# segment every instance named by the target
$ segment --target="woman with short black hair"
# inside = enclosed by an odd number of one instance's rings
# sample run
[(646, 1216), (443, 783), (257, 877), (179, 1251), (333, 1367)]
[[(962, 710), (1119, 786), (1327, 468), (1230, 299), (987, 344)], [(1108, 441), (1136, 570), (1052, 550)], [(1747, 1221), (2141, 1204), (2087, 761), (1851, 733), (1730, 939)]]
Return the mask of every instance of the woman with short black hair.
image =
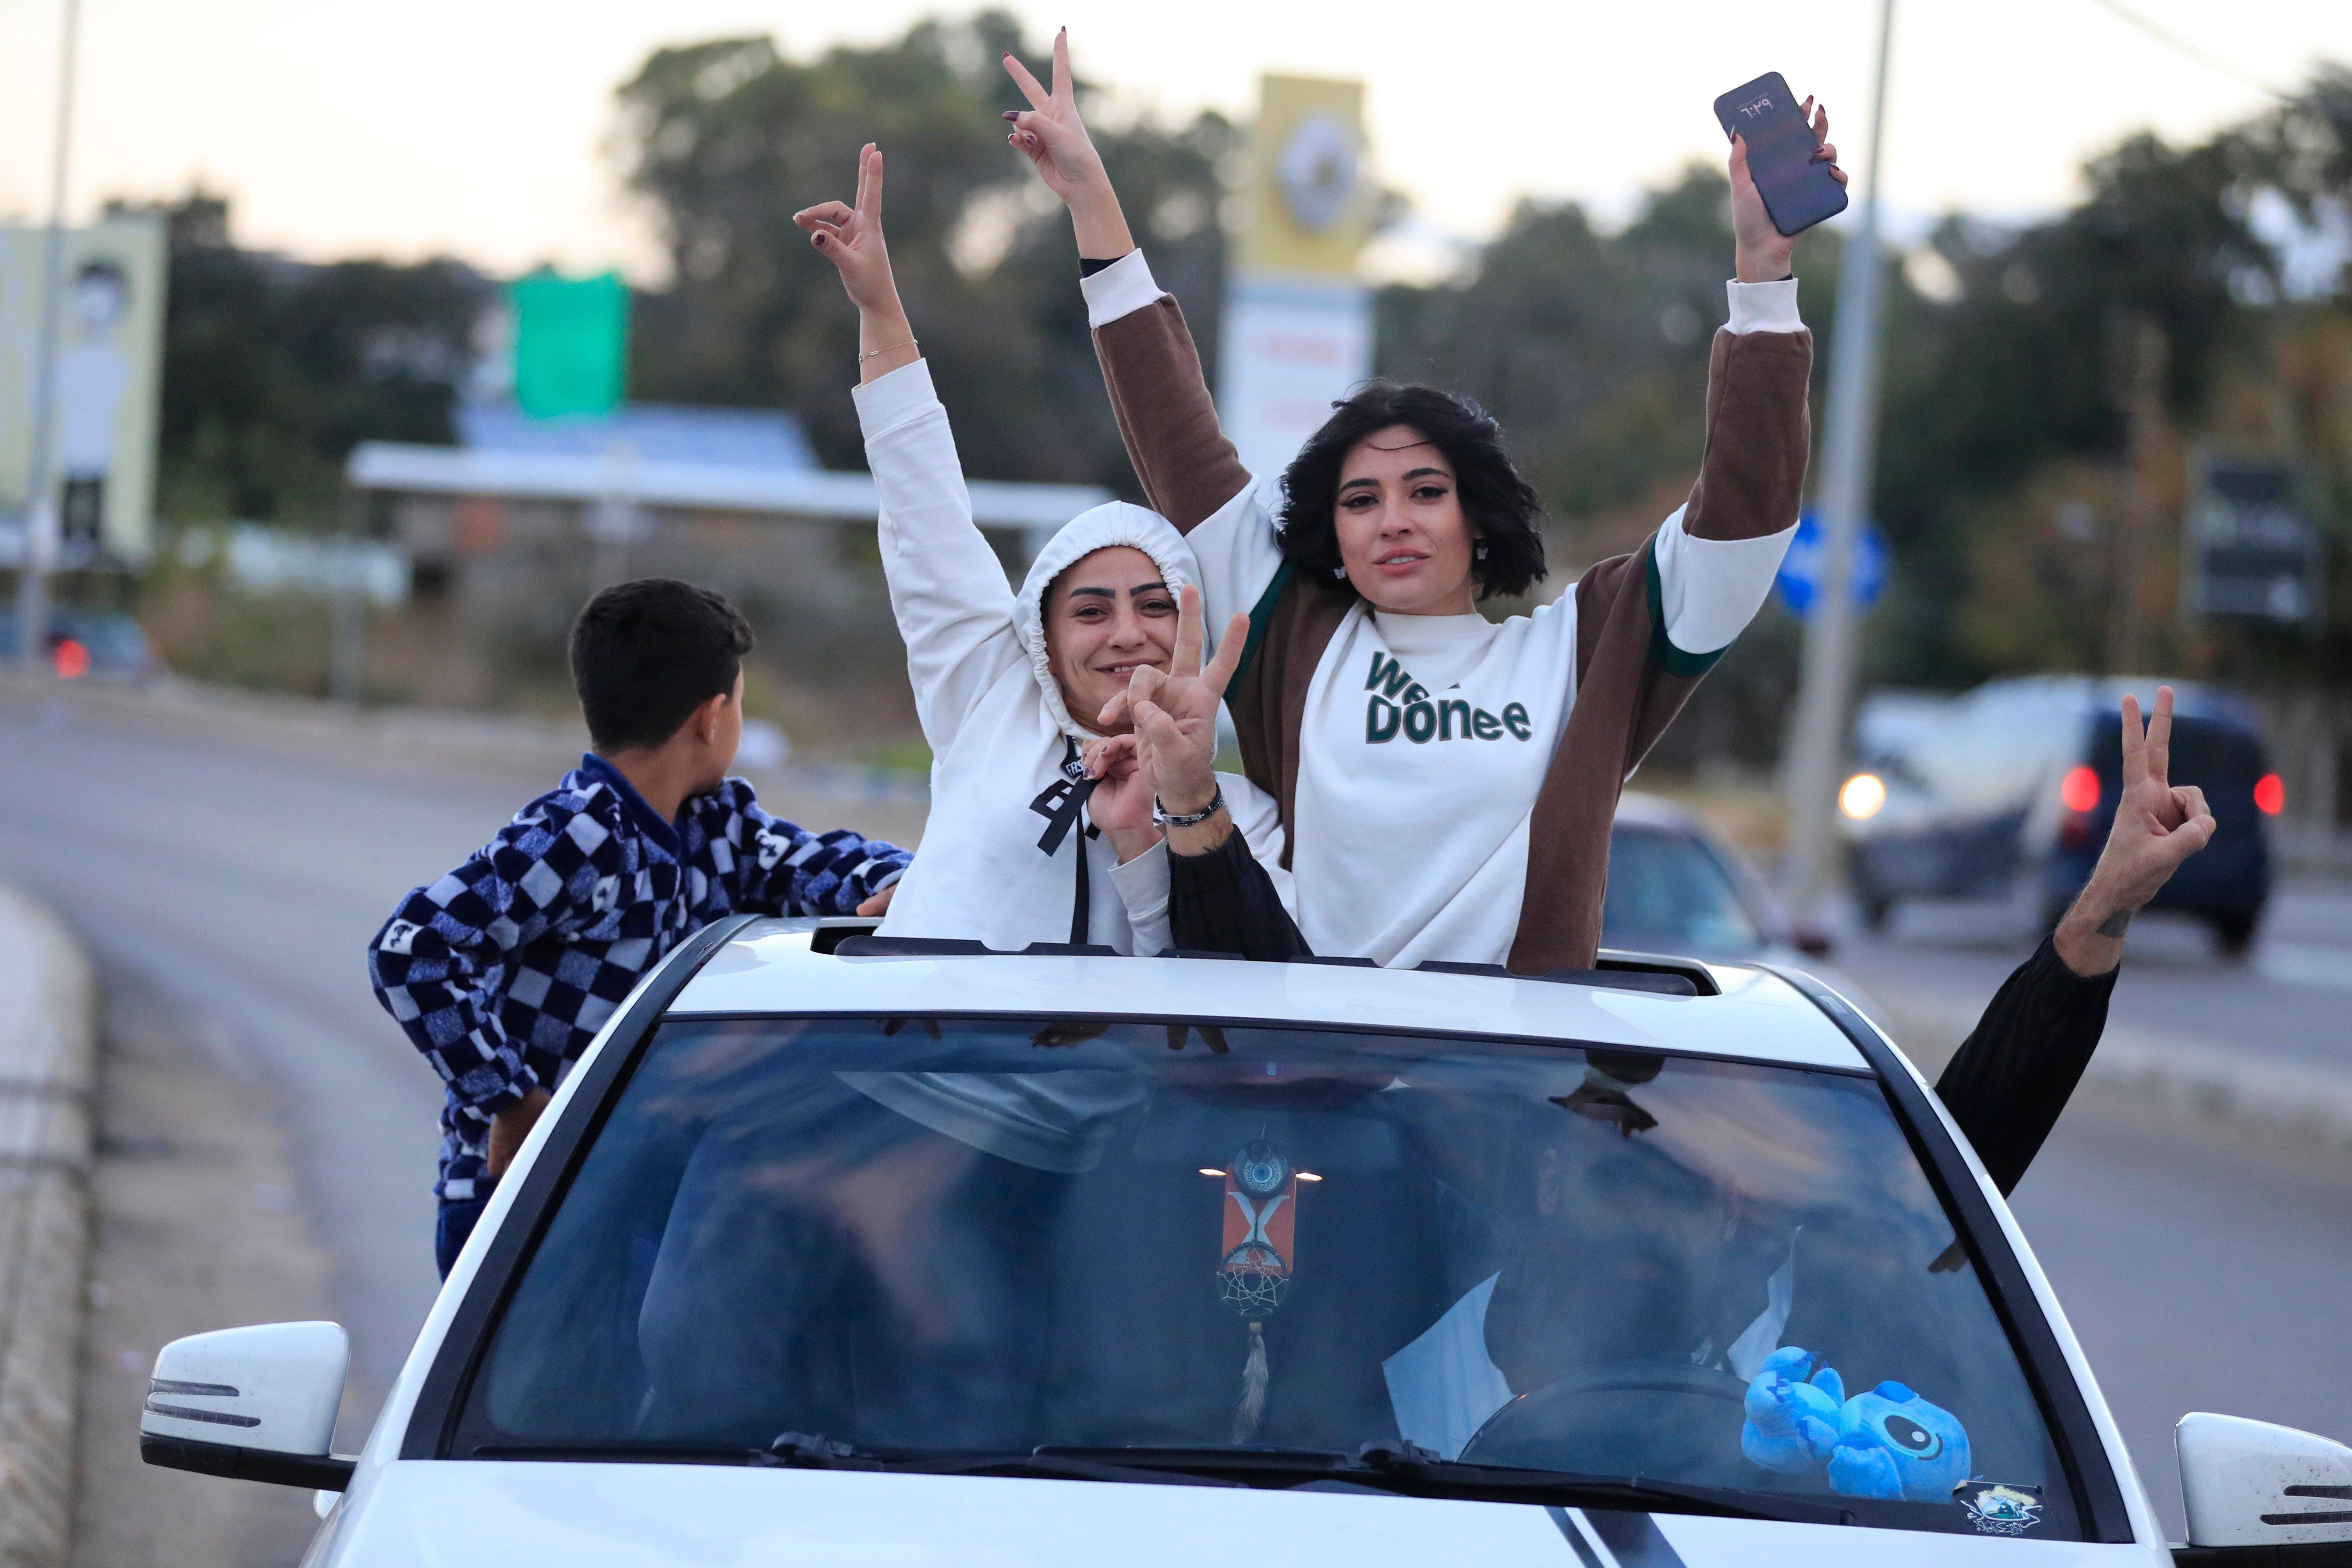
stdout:
[(1476, 535), (1470, 574), (1478, 599), (1521, 596), (1547, 575), (1538, 496), (1514, 466), (1504, 448), (1499, 424), (1471, 399), (1438, 388), (1380, 379), (1368, 383), (1334, 406), (1334, 414), (1304, 446), (1282, 476), (1285, 496), (1276, 539), (1284, 556), (1313, 579), (1338, 581), (1346, 577), (1335, 521), (1349, 500), (1340, 494), (1345, 459), (1357, 446), (1384, 430), (1402, 426), (1421, 433), (1453, 468), (1462, 512)]
[[(1728, 284), (1728, 322), (1712, 345), (1704, 460), (1688, 500), (1634, 552), (1595, 563), (1558, 602), (1496, 622), (1476, 614), (1480, 597), (1525, 590), (1543, 573), (1534, 492), (1507, 459), (1494, 423), (1467, 401), (1435, 388), (1371, 384), (1343, 402), (1281, 480), (1249, 473), (1223, 433), (1181, 310), (1154, 282), (1074, 105), (1065, 37), (1056, 40), (1051, 92), (1009, 55), (1004, 62), (1033, 107), (1012, 114), (1011, 141), (1072, 212), (1089, 317), (1113, 408), (1150, 504), (1184, 532), (1199, 564), (1207, 626), (1246, 614), (1246, 641), (1226, 692), (1248, 777), (1280, 803), (1300, 934), (1314, 952), (1407, 967), (1426, 959), (1506, 963), (1523, 973), (1591, 965), (1597, 952), (1611, 825), (1621, 786), (1704, 673), (1760, 606), (1794, 531), (1808, 449), (1811, 338), (1798, 317), (1790, 239), (1777, 233), (1735, 141), (1729, 163), (1738, 279)], [(1194, 818), (1223, 846), (1215, 801), (1161, 797), (1170, 822)], [(1197, 857), (1171, 853), (1171, 910), (1181, 904)]]

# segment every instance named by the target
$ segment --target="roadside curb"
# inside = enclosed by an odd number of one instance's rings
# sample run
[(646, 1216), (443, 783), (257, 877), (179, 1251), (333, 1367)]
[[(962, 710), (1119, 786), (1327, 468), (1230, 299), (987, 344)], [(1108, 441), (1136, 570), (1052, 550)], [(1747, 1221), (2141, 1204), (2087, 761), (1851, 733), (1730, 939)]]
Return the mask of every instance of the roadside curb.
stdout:
[(55, 916), (23, 894), (0, 883), (0, 1563), (17, 1568), (61, 1568), (68, 1559), (73, 1496), (75, 1436), (89, 1225), (97, 1003), (92, 967), (73, 935)]
[(2352, 1148), (2352, 1079), (2321, 1068), (2167, 1036), (2139, 1026), (2112, 1024), (2084, 1078), (2087, 1084), (2149, 1095), (2201, 1116), (2241, 1120), (2290, 1135)]
[[(2352, 1075), (2253, 1050), (2235, 1048), (2111, 1018), (2082, 1082), (2084, 1089), (2132, 1094), (2212, 1121), (2233, 1121), (2262, 1131), (2352, 1150)], [(1898, 1043), (1931, 1080), (1977, 1022), (1980, 1009), (1949, 994), (1914, 994), (1882, 1011)]]

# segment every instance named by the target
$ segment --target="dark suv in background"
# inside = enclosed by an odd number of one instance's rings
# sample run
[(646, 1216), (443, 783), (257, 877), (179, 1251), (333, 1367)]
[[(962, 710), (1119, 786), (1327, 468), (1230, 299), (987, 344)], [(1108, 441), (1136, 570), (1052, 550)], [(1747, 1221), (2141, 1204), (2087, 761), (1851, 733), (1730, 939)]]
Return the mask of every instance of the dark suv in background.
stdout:
[[(1854, 749), (1858, 769), (1840, 795), (1851, 886), (1864, 921), (1875, 928), (1903, 899), (2006, 900), (2053, 925), (2085, 881), (2112, 825), (2120, 787), (2117, 705), (2126, 691), (2152, 705), (2158, 678), (2041, 677), (1997, 680), (1952, 699), (1890, 692), (1866, 700), (1857, 718)], [(2264, 819), (2284, 808), (2284, 786), (2269, 768), (2247, 704), (2225, 689), (2172, 681), (2177, 695), (2169, 777), (2202, 789), (2218, 824), (2212, 844), (2173, 876), (2151, 907), (2191, 912), (2210, 923), (2223, 952), (2242, 952), (2252, 940), (2269, 894), (2271, 877)]]

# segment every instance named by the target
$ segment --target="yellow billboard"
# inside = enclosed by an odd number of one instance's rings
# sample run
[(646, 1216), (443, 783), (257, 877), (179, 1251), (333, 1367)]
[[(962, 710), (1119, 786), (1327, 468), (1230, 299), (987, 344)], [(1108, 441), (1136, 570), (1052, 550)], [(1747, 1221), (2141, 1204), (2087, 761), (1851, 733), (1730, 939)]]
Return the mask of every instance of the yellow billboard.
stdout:
[(1373, 205), (1367, 188), (1362, 126), (1363, 87), (1360, 82), (1270, 75), (1262, 78), (1260, 111), (1250, 140), (1250, 184), (1247, 228), (1240, 237), (1239, 265), (1247, 271), (1324, 278), (1352, 278), (1358, 255), (1369, 237)]

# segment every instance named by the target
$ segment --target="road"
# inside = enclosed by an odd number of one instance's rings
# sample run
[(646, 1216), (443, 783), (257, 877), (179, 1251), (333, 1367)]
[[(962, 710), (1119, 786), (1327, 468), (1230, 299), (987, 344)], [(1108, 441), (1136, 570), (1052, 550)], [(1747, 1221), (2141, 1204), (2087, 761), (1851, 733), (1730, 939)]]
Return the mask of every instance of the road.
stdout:
[[(438, 768), (424, 756), (394, 759), (269, 748), (144, 726), (77, 706), (0, 693), (0, 874), (46, 896), (82, 930), (111, 974), (134, 978), (196, 1018), (290, 1132), (304, 1212), (335, 1261), (333, 1293), (355, 1351), (341, 1442), (364, 1432), (436, 1291), (430, 1248), (438, 1085), (367, 992), (362, 947), (400, 893), (468, 853), (530, 792), (519, 779)], [(2125, 1100), (2080, 1100), (2015, 1198), (2017, 1209), (2068, 1310), (2171, 1532), (2181, 1529), (2168, 1429), (2184, 1410), (2220, 1409), (2352, 1437), (2352, 1346), (2336, 1324), (2352, 1292), (2352, 1161), (2336, 1152), (2284, 1147)], [(2116, 1015), (2319, 1058), (2352, 1050), (2340, 1020), (2348, 999), (2323, 942), (2262, 967), (2217, 965), (2190, 937), (2158, 931), (2117, 993)], [(1853, 973), (1881, 994), (1908, 990), (1980, 1004), (2015, 958), (1984, 932), (1927, 931), (1854, 946), (1840, 956)]]

